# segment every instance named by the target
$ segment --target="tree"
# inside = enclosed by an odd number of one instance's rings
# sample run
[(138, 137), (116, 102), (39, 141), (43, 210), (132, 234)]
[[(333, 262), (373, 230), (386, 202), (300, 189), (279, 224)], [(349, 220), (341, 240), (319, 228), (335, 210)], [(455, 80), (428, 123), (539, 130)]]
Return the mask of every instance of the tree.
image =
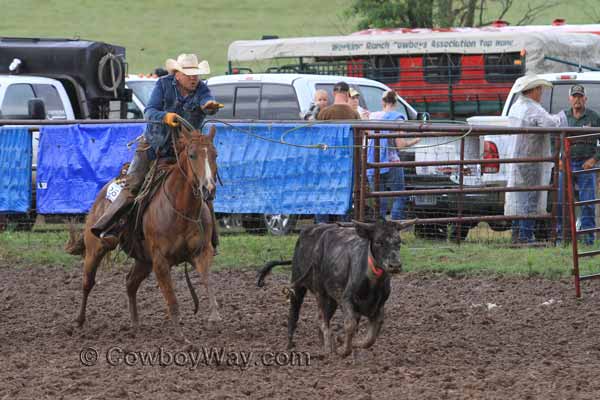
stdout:
[[(347, 15), (357, 15), (359, 18), (358, 29), (393, 27), (422, 28), (463, 26), (480, 26), (487, 25), (497, 19), (502, 19), (514, 4), (514, 0), (380, 0), (354, 0), (347, 11)], [(557, 5), (557, 2), (548, 2), (542, 5), (532, 5), (527, 1), (525, 11), (516, 25), (529, 24), (541, 12)], [(493, 19), (488, 20), (484, 19), (491, 8), (495, 10)]]
[(434, 0), (355, 0), (347, 11), (347, 15), (359, 15), (361, 18), (358, 25), (358, 29), (364, 29), (376, 27), (422, 27), (429, 28), (433, 27), (433, 8)]

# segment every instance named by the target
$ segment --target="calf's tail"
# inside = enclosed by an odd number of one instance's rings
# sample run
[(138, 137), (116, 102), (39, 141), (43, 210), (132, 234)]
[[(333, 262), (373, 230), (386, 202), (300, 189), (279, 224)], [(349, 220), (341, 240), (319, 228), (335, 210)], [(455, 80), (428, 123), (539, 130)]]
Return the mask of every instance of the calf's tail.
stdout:
[(257, 276), (257, 286), (259, 287), (263, 287), (264, 285), (264, 280), (266, 277), (271, 271), (275, 266), (286, 265), (292, 265), (292, 261), (290, 260), (285, 260), (283, 261), (272, 261), (268, 262), (258, 271)]

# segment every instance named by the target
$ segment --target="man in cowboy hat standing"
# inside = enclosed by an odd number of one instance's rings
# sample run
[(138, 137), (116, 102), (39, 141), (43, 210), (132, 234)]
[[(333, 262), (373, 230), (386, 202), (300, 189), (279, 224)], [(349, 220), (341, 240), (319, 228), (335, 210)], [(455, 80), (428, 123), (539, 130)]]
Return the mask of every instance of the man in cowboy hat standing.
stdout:
[[(567, 126), (567, 121), (564, 111), (554, 115), (549, 114), (540, 104), (544, 87), (553, 87), (550, 82), (535, 75), (526, 75), (516, 80), (514, 87), (520, 96), (510, 109), (508, 115), (511, 120), (511, 126), (520, 127), (550, 127)], [(508, 187), (518, 186), (522, 187), (548, 185), (550, 178), (552, 163), (509, 163), (509, 170)], [(533, 215), (546, 213), (547, 193), (539, 191), (531, 192), (507, 192), (505, 198), (505, 215)], [(509, 158), (546, 157), (551, 156), (551, 143), (549, 134), (518, 134)], [(525, 243), (534, 241), (535, 220), (519, 220), (513, 222), (513, 241)]]
[[(173, 155), (173, 148), (168, 127), (176, 127), (180, 124), (177, 117), (181, 116), (191, 123), (195, 128), (199, 129), (206, 115), (213, 115), (221, 106), (216, 102), (209, 89), (200, 79), (200, 75), (205, 75), (211, 72), (207, 61), (198, 62), (196, 54), (182, 54), (175, 60), (169, 58), (166, 62), (166, 68), (169, 74), (160, 78), (157, 82), (144, 113), (146, 119), (150, 121), (147, 125), (143, 138), (139, 143), (133, 160), (126, 175), (124, 188), (91, 229), (92, 233), (102, 239), (114, 241), (119, 233), (114, 231), (113, 226), (132, 204), (150, 166), (150, 162), (156, 158)], [(215, 250), (218, 243), (217, 229), (213, 229), (213, 246)], [(215, 223), (214, 212), (212, 206), (212, 201), (208, 201)]]

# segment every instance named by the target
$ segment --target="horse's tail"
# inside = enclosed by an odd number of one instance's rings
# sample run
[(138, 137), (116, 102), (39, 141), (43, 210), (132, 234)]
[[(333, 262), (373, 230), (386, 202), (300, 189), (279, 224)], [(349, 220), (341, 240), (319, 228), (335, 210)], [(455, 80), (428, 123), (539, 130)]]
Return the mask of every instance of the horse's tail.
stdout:
[(68, 223), (69, 237), (65, 244), (64, 249), (68, 254), (75, 255), (83, 256), (85, 252), (85, 246), (83, 234), (81, 230), (77, 229), (76, 225), (74, 221), (71, 221)]
[(263, 287), (264, 285), (264, 280), (266, 277), (271, 271), (275, 266), (284, 265), (292, 265), (292, 261), (290, 260), (285, 260), (281, 261), (272, 261), (268, 262), (258, 271), (257, 276), (257, 283), (256, 283), (258, 287)]
[(192, 285), (188, 272), (188, 265), (189, 264), (185, 263), (185, 275), (186, 281), (188, 288), (190, 291), (194, 304), (194, 313), (195, 315), (198, 311), (199, 307), (199, 300), (196, 293), (194, 288)]

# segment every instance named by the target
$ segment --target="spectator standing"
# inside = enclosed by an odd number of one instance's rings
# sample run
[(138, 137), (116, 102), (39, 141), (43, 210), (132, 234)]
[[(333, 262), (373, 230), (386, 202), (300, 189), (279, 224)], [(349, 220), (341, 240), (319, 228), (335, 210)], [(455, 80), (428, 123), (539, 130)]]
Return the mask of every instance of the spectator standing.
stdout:
[[(553, 127), (566, 126), (567, 120), (564, 112), (554, 115), (549, 114), (540, 103), (544, 87), (553, 87), (550, 82), (535, 75), (530, 74), (517, 79), (514, 85), (515, 91), (520, 94), (518, 98), (509, 111), (508, 115), (511, 119), (511, 126), (518, 127)], [(547, 192), (543, 191), (506, 192), (504, 215), (532, 215), (547, 214)], [(508, 168), (509, 174), (508, 187), (521, 187), (549, 185), (552, 163), (511, 163)], [(551, 143), (549, 134), (516, 134), (515, 144), (508, 158), (551, 157)], [(513, 221), (513, 242), (524, 243), (533, 242), (535, 238), (534, 234), (535, 220), (523, 220)]]
[(369, 118), (369, 111), (361, 107), (359, 103), (360, 103), (360, 93), (356, 90), (350, 87), (349, 92), (349, 104), (352, 108), (355, 111), (360, 115), (361, 119), (366, 120), (370, 119)]
[[(570, 108), (565, 111), (569, 127), (600, 127), (600, 114), (586, 107), (587, 99), (584, 85), (577, 84), (570, 87), (569, 98)], [(598, 147), (596, 138), (574, 140), (571, 149), (570, 167), (572, 171), (592, 169), (600, 158), (600, 151)], [(578, 191), (579, 201), (594, 200), (596, 191), (596, 173), (585, 173), (572, 176)], [(590, 229), (595, 227), (595, 205), (583, 205), (581, 209), (581, 229)], [(558, 198), (559, 204), (558, 237), (562, 237), (562, 202), (564, 190), (564, 175), (561, 167), (559, 175), (559, 191)], [(594, 233), (590, 233), (585, 236), (584, 243), (591, 246), (594, 242)]]
[[(360, 119), (360, 115), (355, 111), (351, 107), (348, 103), (350, 86), (345, 82), (342, 81), (335, 84), (333, 88), (334, 101), (333, 104), (321, 110), (317, 116), (317, 120), (356, 120)], [(326, 214), (315, 214), (315, 223), (326, 223), (333, 222), (333, 216)], [(341, 218), (345, 220), (347, 218), (343, 217)]]
[[(373, 190), (390, 191), (400, 191), (405, 189), (404, 170), (402, 167), (380, 168), (380, 188), (374, 188), (374, 184), (373, 180), (374, 170), (368, 170), (368, 174)], [(380, 139), (379, 154), (379, 158), (380, 162), (394, 162), (401, 161), (397, 150), (412, 146), (420, 141), (420, 138), (405, 139), (403, 138), (396, 138), (392, 139)], [(369, 120), (377, 120), (394, 121), (405, 120), (405, 116), (395, 110), (397, 103), (397, 96), (393, 89), (384, 93), (382, 99), (382, 104), (383, 110), (370, 113)], [(400, 220), (405, 219), (405, 196), (390, 198), (380, 198), (380, 213), (383, 218), (387, 216), (388, 201), (391, 201), (391, 220)], [(370, 138), (368, 152), (368, 162), (374, 162), (375, 150), (374, 140)]]

